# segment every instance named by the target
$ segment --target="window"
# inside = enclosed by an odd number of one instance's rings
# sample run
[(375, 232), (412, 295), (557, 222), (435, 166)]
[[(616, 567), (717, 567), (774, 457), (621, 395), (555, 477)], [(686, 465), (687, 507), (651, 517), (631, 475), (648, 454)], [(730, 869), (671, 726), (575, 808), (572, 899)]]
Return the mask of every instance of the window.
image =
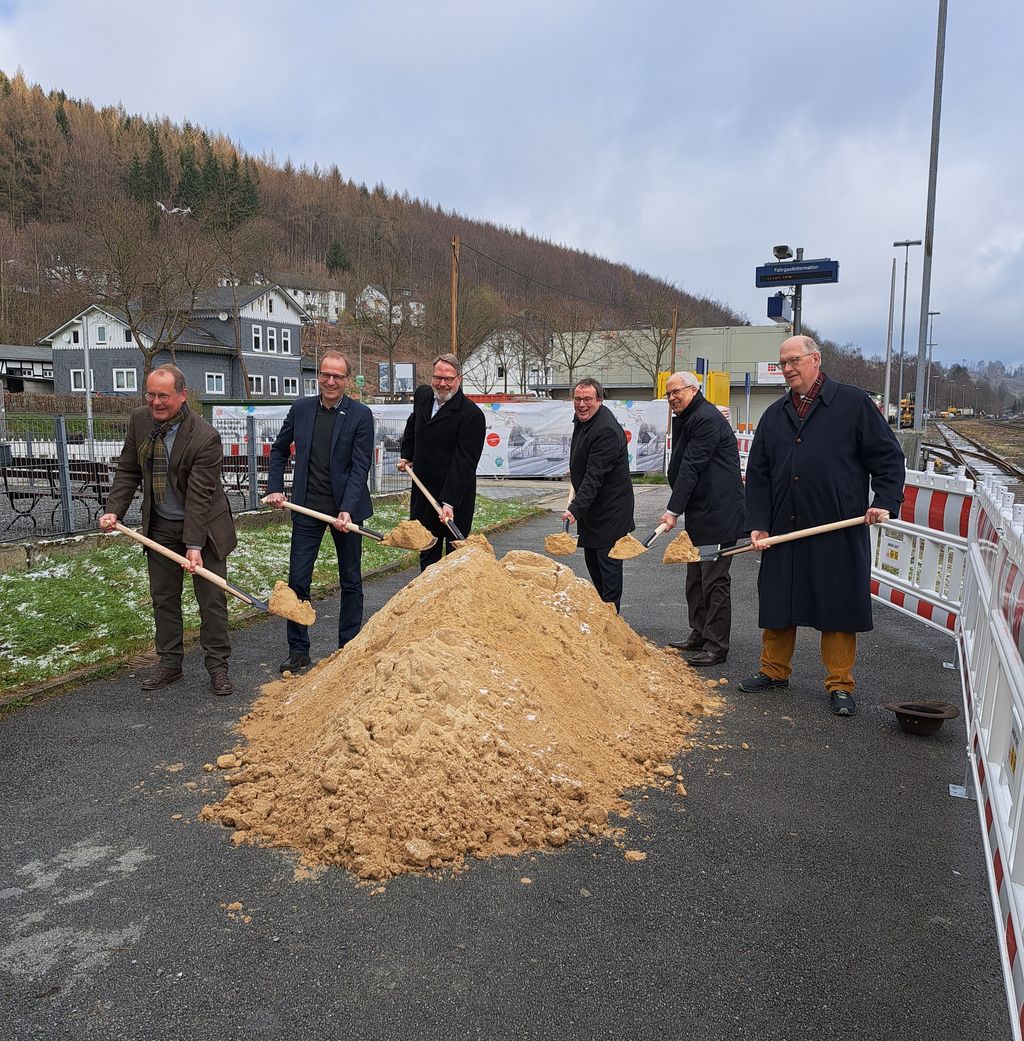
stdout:
[(263, 386), (264, 383), (262, 375), (250, 375), (248, 378), (250, 394), (263, 396)]
[(277, 342), (276, 337), (277, 331), (275, 327), (267, 327), (267, 348), (268, 352), (277, 353)]
[[(84, 369), (73, 369), (70, 371), (71, 379), (71, 392), (84, 393), (85, 389), (84, 380)], [(90, 389), (95, 390), (94, 375), (94, 370), (90, 369)]]
[(115, 368), (113, 371), (113, 387), (116, 392), (138, 392), (137, 369)]
[(298, 396), (299, 379), (295, 377), (283, 377), (283, 386), (285, 396)]
[(258, 352), (262, 351), (262, 327), (253, 324), (252, 331), (252, 348), (254, 352)]
[(97, 328), (96, 340), (97, 344), (107, 344), (107, 330), (105, 325), (99, 325)]
[(290, 330), (286, 329), (281, 329), (281, 349), (282, 353), (289, 354), (291, 353), (291, 349)]
[(499, 365), (497, 371), (497, 378), (504, 378), (506, 374), (506, 369), (504, 365)]
[(209, 395), (223, 395), (225, 392), (225, 378), (223, 373), (205, 373), (205, 381), (206, 393)]
[(73, 330), (71, 336), (72, 334), (72, 343), (76, 344), (80, 343), (80, 334), (79, 330)]
[(319, 394), (319, 389), (318, 380), (315, 378), (306, 378), (304, 381), (304, 392), (305, 396), (315, 396)]
[(273, 315), (274, 307), (274, 301), (272, 296), (268, 298), (268, 312)]
[(279, 380), (277, 376), (268, 376), (268, 391), (270, 396), (279, 396)]
[(132, 330), (129, 328), (124, 328), (124, 339), (126, 343), (130, 343), (133, 339)]

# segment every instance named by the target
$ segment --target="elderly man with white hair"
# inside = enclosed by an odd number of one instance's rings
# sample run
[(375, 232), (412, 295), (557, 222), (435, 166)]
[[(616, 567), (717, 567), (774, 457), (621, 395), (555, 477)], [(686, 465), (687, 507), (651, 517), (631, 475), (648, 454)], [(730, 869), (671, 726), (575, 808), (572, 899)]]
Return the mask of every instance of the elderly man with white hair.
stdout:
[[(733, 545), (744, 531), (743, 487), (736, 436), (721, 412), (702, 395), (698, 380), (691, 372), (676, 372), (667, 380), (666, 389), (672, 416), (672, 450), (667, 475), (673, 490), (661, 522), (671, 531), (682, 515), (684, 528), (695, 545), (709, 544)], [(683, 651), (685, 659), (693, 666), (712, 666), (727, 660), (731, 628), (731, 585), (729, 573), (732, 557), (691, 563), (686, 566), (685, 590), (691, 634), (684, 642), (669, 644)]]

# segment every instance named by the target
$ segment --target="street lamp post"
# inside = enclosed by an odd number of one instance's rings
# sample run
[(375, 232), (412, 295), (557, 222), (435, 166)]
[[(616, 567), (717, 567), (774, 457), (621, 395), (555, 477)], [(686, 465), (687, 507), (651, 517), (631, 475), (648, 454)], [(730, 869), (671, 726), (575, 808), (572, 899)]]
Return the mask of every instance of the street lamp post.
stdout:
[[(928, 391), (931, 383), (932, 360), (934, 343), (933, 340), (933, 317), (942, 314), (936, 311), (934, 312), (928, 312), (929, 323), (928, 338), (928, 353), (927, 376), (925, 384), (925, 395), (924, 412), (927, 413), (930, 408), (929, 394)], [(923, 419), (922, 426), (925, 424)]]
[(922, 240), (904, 240), (893, 242), (894, 247), (901, 247), (905, 249), (904, 281), (903, 290), (900, 348), (899, 373), (898, 386), (897, 429), (902, 417), (903, 388), (904, 374), (905, 335), (909, 260), (909, 246), (922, 245)]
[(896, 259), (893, 257), (892, 264), (887, 338), (886, 357), (884, 375), (883, 400), (883, 415), (887, 423), (889, 420), (889, 414), (891, 383), (891, 372), (893, 327), (896, 274)]

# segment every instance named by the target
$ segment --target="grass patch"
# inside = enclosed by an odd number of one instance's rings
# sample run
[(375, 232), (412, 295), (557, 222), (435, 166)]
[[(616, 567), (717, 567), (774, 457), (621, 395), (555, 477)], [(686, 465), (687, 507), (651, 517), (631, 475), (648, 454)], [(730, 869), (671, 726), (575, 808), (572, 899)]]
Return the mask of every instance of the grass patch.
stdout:
[(643, 485), (665, 485), (668, 483), (667, 478), (662, 472), (650, 472), (634, 478), (632, 483)]
[[(141, 550), (121, 537), (101, 549), (75, 557), (54, 557), (29, 570), (0, 575), (0, 690), (11, 690), (63, 676), (75, 669), (109, 662), (152, 647), (153, 621), (145, 559)], [(236, 586), (265, 600), (277, 579), (287, 580), (291, 526), (283, 523), (239, 530), (239, 544), (228, 560), (228, 579)], [(478, 498), (473, 530), (482, 530), (532, 515), (536, 510), (518, 501)], [(325, 535), (312, 580), (312, 596), (319, 597), (337, 587), (337, 563), (332, 539)], [(413, 562), (418, 554), (384, 547), (368, 539), (363, 542), (362, 573)], [(375, 504), (375, 514), (368, 524), (375, 530), (387, 531), (408, 516), (408, 496)], [(190, 580), (186, 577), (183, 610), (186, 630), (199, 628), (199, 615)], [(229, 619), (238, 626), (253, 614), (251, 608), (229, 595)]]

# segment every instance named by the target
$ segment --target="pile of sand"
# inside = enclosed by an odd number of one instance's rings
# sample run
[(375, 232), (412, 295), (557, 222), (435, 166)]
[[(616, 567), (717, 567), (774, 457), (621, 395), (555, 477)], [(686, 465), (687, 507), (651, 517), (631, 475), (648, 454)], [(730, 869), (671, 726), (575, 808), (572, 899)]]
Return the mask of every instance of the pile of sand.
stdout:
[(689, 563), (696, 562), (701, 559), (699, 551), (695, 548), (686, 530), (680, 530), (678, 535), (667, 545), (663, 557), (663, 564)]
[(721, 703), (677, 657), (645, 642), (565, 566), (534, 553), (510, 552), (499, 563), (488, 548), (472, 544), (451, 554), (419, 576), (371, 618), (357, 638), (307, 674), (271, 684), (240, 726), (248, 745), (236, 749), (230, 791), (220, 804), (204, 807), (202, 816), (234, 828), (233, 841), (294, 847), (307, 863), (337, 863), (370, 880), (410, 871), (460, 865), (467, 856), (483, 857), (561, 845), (576, 836), (614, 834), (608, 815), (627, 811), (623, 793), (642, 784), (673, 784), (672, 759), (703, 714)]
[(647, 551), (641, 542), (640, 542), (629, 533), (616, 541), (609, 552), (610, 559), (625, 560), (631, 559)]

